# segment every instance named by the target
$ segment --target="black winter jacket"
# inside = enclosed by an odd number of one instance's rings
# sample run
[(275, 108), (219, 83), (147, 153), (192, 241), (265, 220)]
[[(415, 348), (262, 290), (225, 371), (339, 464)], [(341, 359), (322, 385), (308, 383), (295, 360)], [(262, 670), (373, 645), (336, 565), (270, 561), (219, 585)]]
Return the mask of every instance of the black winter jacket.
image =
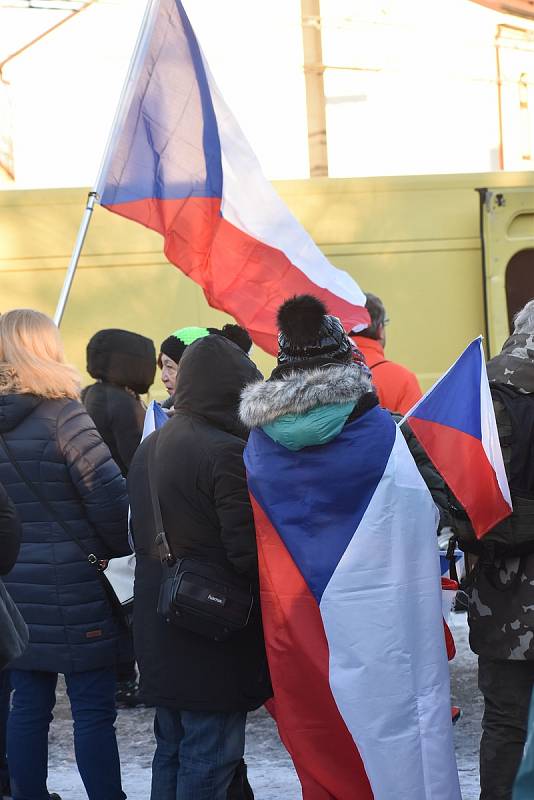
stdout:
[(15, 507), (8, 495), (4, 487), (0, 484), (0, 575), (4, 575), (12, 569), (16, 561), (20, 549), (21, 533), (21, 525), (19, 516)]
[(198, 710), (227, 712), (257, 708), (271, 695), (258, 602), (246, 629), (219, 643), (169, 625), (155, 613), (162, 571), (154, 541), (156, 535), (147, 474), (150, 449), (157, 440), (157, 459), (154, 472), (165, 530), (174, 556), (190, 555), (199, 559), (232, 567), (239, 573), (247, 574), (256, 586), (258, 581), (255, 533), (242, 456), (245, 443), (237, 417), (239, 394), (244, 385), (261, 377), (254, 365), (238, 346), (214, 334), (189, 345), (180, 362), (177, 381), (175, 415), (158, 431), (143, 442), (134, 457), (128, 476), (128, 482), (137, 559), (134, 604), (134, 636), (143, 696), (156, 705), (181, 710)]
[[(16, 471), (4, 449), (0, 445), (0, 478), (16, 506), (23, 524), (22, 545), (17, 563), (4, 581), (30, 629), (30, 644), (25, 654), (13, 664), (13, 668), (57, 672), (76, 672), (113, 666), (116, 658), (117, 626), (100, 580), (78, 545), (48, 513)], [(127, 554), (127, 502), (124, 479), (81, 403), (70, 399), (48, 400), (25, 394), (0, 396), (0, 430), (26, 477), (37, 485), (60, 517), (84, 544), (87, 550), (101, 559)]]
[(103, 382), (99, 382), (86, 388), (82, 397), (84, 404), (98, 431), (109, 448), (112, 456), (124, 476), (126, 476), (133, 456), (141, 440), (145, 415), (145, 407), (138, 396), (124, 388)]

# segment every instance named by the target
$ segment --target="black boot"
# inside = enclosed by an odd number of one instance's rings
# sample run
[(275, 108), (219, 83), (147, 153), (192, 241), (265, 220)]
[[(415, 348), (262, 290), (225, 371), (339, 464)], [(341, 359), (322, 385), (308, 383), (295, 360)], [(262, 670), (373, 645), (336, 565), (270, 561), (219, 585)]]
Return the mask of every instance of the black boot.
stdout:
[(254, 800), (253, 790), (248, 781), (247, 774), (247, 767), (244, 759), (241, 759), (237, 767), (227, 792), (227, 800)]
[(136, 679), (118, 682), (117, 685), (115, 698), (117, 708), (132, 708), (144, 704), (139, 693), (139, 687)]

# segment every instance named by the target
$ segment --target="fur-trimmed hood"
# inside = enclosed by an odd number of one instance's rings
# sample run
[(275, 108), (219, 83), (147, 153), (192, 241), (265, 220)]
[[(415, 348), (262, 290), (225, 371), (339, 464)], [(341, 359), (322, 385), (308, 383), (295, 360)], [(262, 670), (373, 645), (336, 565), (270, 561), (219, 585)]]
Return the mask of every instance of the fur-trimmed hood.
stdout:
[(333, 404), (357, 403), (363, 395), (373, 391), (370, 377), (359, 366), (352, 364), (292, 372), (283, 378), (250, 384), (242, 391), (239, 414), (242, 422), (249, 429), (266, 425), (287, 414), (303, 414), (316, 407)]

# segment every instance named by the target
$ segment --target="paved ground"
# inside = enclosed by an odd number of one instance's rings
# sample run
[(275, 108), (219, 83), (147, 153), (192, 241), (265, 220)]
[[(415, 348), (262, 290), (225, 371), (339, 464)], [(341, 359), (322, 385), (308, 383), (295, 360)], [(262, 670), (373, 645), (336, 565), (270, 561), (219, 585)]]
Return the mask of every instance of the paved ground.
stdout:
[[(464, 800), (477, 800), (478, 768), (477, 758), (482, 706), (477, 687), (475, 657), (469, 652), (464, 614), (453, 616), (451, 621), (459, 653), (451, 666), (453, 702), (462, 707), (464, 714), (455, 730), (458, 764)], [(278, 738), (273, 722), (264, 711), (250, 715), (248, 730), (246, 759), (249, 765), (250, 777), (257, 800), (299, 800), (301, 793), (290, 761)], [(150, 764), (153, 747), (152, 726), (152, 711), (148, 709), (120, 711), (117, 727), (123, 768), (124, 788), (130, 800), (148, 800), (150, 783)], [(50, 752), (49, 789), (60, 793), (64, 800), (84, 800), (86, 796), (76, 771), (71, 743), (71, 725), (64, 693), (60, 691), (51, 733)]]

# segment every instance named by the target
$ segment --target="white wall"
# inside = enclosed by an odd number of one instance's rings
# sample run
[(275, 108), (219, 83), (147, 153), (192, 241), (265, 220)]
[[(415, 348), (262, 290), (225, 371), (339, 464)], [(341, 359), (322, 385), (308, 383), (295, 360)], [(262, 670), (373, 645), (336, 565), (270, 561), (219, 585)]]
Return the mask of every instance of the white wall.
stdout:
[[(330, 176), (407, 174), (490, 171), (499, 169), (499, 123), (495, 39), (498, 22), (534, 31), (534, 23), (518, 18), (502, 15), (465, 0), (322, 0), (324, 61), (328, 65), (351, 65), (362, 69), (351, 71), (328, 70), (326, 76)], [(534, 167), (534, 163), (520, 159), (515, 140), (520, 128), (517, 82), (523, 68), (529, 71), (531, 136), (534, 150), (534, 42), (532, 38), (529, 51), (513, 49), (514, 66), (507, 71), (503, 112), (508, 128), (505, 132), (507, 141), (505, 168), (522, 170)], [(510, 49), (504, 60), (510, 61)]]
[[(494, 39), (498, 22), (534, 30), (534, 23), (494, 12), (467, 0), (322, 0), (323, 55), (326, 66), (351, 68), (325, 70), (330, 176), (347, 176), (489, 171), (498, 168), (499, 127)], [(0, 118), (0, 139), (7, 129), (13, 140), (17, 187), (89, 186), (94, 180), (145, 3), (141, 0), (102, 0), (7, 65), (4, 76), (11, 84), (0, 87), (3, 98), (9, 93), (12, 112)], [(269, 178), (299, 178), (308, 176), (308, 164), (302, 44), (299, 0), (183, 0), (222, 91), (251, 142)], [(534, 163), (521, 157), (528, 123), (534, 152), (534, 48), (529, 52), (516, 47), (508, 51), (505, 67), (504, 106), (505, 168), (533, 169)], [(63, 15), (57, 12), (0, 7), (0, 60)], [(517, 78), (525, 69), (529, 75), (528, 110), (519, 115)]]

